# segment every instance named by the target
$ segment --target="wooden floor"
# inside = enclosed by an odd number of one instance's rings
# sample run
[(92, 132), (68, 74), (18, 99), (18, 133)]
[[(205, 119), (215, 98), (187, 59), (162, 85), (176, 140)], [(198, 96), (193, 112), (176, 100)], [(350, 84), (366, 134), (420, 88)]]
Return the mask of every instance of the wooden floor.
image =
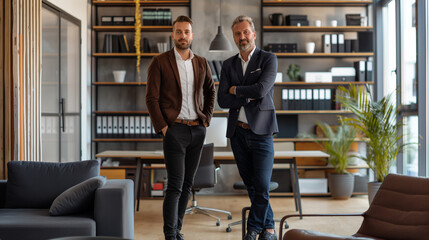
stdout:
[[(241, 225), (234, 226), (229, 234), (225, 230), (228, 224), (241, 219), (241, 208), (250, 204), (247, 196), (197, 196), (198, 205), (206, 207), (216, 208), (231, 211), (233, 219), (228, 221), (226, 215), (222, 214), (217, 214), (221, 219), (221, 226), (216, 226), (216, 220), (201, 214), (185, 215), (184, 224), (182, 231), (186, 240), (218, 240), (241, 239)], [(148, 239), (163, 239), (163, 235), (162, 228), (163, 224), (162, 217), (162, 200), (141, 200), (140, 205), (140, 211), (135, 214), (135, 240)], [(353, 197), (348, 200), (336, 200), (326, 197), (302, 197), (303, 213), (359, 213), (365, 211), (368, 207), (368, 200), (366, 195)], [(356, 233), (362, 221), (362, 217), (347, 217), (311, 218), (309, 217), (302, 220), (296, 219), (289, 220), (289, 224), (291, 228), (302, 228), (344, 235)], [(296, 214), (293, 198), (289, 197), (271, 197), (271, 203), (276, 220), (287, 214)], [(276, 231), (278, 231), (278, 223), (276, 223)]]

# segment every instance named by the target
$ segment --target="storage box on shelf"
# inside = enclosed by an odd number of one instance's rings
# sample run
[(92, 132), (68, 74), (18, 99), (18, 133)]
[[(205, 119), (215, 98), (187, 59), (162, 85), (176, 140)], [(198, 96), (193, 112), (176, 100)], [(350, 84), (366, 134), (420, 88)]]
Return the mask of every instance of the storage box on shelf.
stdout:
[[(311, 140), (301, 140), (294, 137), (299, 133), (312, 133), (316, 121), (323, 121), (336, 125), (338, 114), (346, 115), (351, 113), (343, 109), (335, 100), (336, 88), (340, 85), (356, 84), (371, 87), (374, 83), (374, 72), (372, 61), (374, 56), (373, 41), (372, 10), (373, 1), (340, 0), (336, 1), (297, 1), (289, 0), (275, 1), (261, 0), (261, 47), (272, 51), (277, 55), (279, 64), (278, 70), (283, 76), (282, 82), (275, 82), (275, 103), (280, 131), (274, 141), (296, 141), (295, 150), (299, 149), (302, 143), (311, 145)], [(287, 69), (290, 64), (298, 64), (304, 81), (292, 81), (288, 78)], [(302, 171), (309, 169), (327, 172), (331, 169), (324, 159), (323, 166), (315, 162), (311, 163), (307, 160), (305, 166), (299, 166)], [(352, 166), (354, 172), (362, 172), (357, 169), (367, 169), (367, 166), (357, 166)], [(355, 77), (350, 75), (351, 68), (356, 68)], [(357, 145), (361, 147), (365, 144), (359, 140)], [(316, 146), (311, 146), (312, 151), (320, 149)], [(365, 68), (370, 69), (370, 73), (365, 72)], [(368, 64), (372, 68), (367, 68)]]

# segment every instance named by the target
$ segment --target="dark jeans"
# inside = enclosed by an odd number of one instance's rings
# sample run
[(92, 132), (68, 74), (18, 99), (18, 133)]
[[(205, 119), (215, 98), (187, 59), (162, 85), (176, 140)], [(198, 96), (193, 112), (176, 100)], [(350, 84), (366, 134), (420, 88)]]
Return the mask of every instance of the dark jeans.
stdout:
[(195, 126), (189, 126), (177, 123), (169, 127), (164, 138), (163, 143), (164, 156), (165, 160), (168, 180), (167, 188), (163, 204), (164, 234), (167, 239), (176, 239), (176, 234), (181, 230), (183, 219), (191, 193), (191, 188), (193, 184), (195, 174), (199, 164), (202, 148), (204, 141), (206, 129), (203, 125)]
[(248, 194), (251, 202), (251, 208), (248, 219), (247, 226), (248, 231), (250, 230), (258, 232), (262, 231), (264, 229), (274, 229), (273, 212), (269, 202), (269, 187), (271, 179), (274, 159), (273, 139), (271, 135), (260, 135), (254, 134), (251, 130), (247, 130), (237, 126), (234, 136), (230, 139), (231, 143), (231, 146), (238, 169), (243, 181), (247, 187)]

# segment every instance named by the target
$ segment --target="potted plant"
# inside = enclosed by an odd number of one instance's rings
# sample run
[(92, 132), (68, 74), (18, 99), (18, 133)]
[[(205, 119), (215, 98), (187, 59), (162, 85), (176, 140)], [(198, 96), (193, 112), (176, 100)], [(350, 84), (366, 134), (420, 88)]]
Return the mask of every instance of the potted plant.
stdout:
[(391, 100), (392, 93), (378, 101), (374, 101), (370, 93), (367, 92), (364, 87), (351, 85), (347, 88), (341, 85), (338, 89), (340, 94), (337, 95), (337, 100), (355, 114), (355, 117), (351, 117), (343, 119), (348, 124), (355, 127), (363, 133), (368, 138), (367, 145), (367, 152), (366, 156), (360, 156), (374, 173), (375, 179), (377, 183), (369, 183), (368, 188), (368, 195), (370, 203), (384, 178), (388, 175), (391, 168), (395, 161), (398, 154), (403, 151), (405, 145), (401, 142), (402, 136), (401, 131), (402, 123), (397, 121), (398, 109)]
[(301, 79), (301, 69), (299, 65), (295, 64), (290, 64), (287, 71), (287, 74), (290, 79), (290, 80), (295, 81), (300, 81)]
[(350, 148), (354, 141), (358, 129), (348, 125), (340, 118), (340, 125), (334, 129), (326, 123), (317, 123), (318, 127), (322, 130), (323, 134), (327, 137), (327, 141), (315, 140), (324, 147), (326, 152), (330, 155), (329, 162), (334, 168), (336, 173), (330, 173), (328, 176), (329, 189), (333, 199), (347, 199), (352, 195), (354, 186), (354, 176), (346, 170), (349, 162), (354, 156), (349, 153)]

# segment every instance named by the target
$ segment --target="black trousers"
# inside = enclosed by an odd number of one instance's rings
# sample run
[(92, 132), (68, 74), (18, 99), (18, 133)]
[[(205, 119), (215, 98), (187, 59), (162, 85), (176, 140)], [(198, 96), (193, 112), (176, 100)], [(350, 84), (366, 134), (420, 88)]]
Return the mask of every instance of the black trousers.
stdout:
[(202, 148), (205, 139), (206, 129), (203, 125), (193, 126), (189, 126), (175, 122), (167, 131), (163, 141), (163, 147), (168, 181), (167, 188), (163, 204), (164, 234), (166, 239), (176, 239), (176, 235), (181, 231), (183, 219), (191, 193), (191, 190), (196, 172), (199, 164)]

